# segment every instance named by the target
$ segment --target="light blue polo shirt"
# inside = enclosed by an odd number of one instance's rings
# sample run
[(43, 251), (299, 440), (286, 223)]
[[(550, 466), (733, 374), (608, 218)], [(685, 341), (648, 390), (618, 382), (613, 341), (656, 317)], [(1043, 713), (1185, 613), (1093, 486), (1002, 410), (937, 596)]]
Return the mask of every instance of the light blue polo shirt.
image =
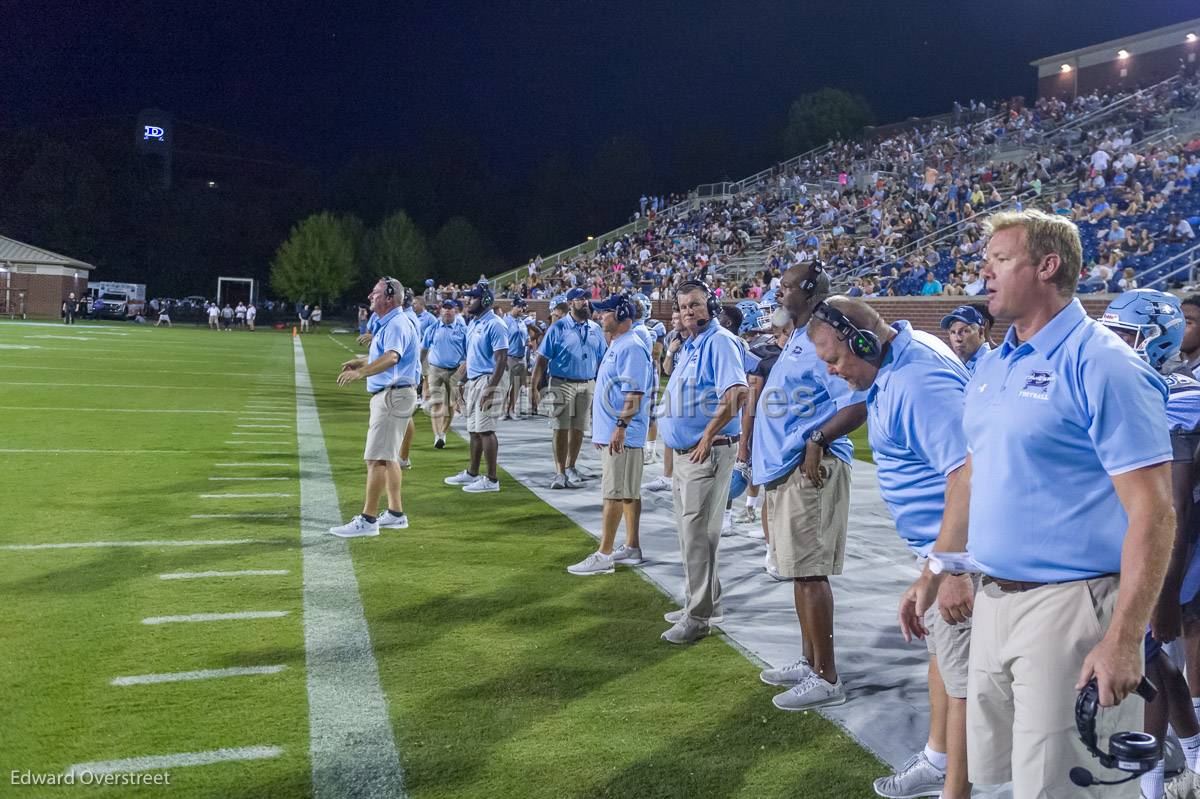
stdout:
[[(753, 483), (762, 485), (788, 474), (803, 458), (809, 434), (843, 408), (866, 401), (866, 392), (854, 392), (842, 378), (829, 374), (827, 366), (817, 355), (815, 348), (808, 336), (807, 325), (794, 331), (769, 374), (755, 409), (752, 455)], [(853, 457), (853, 444), (844, 436), (830, 442), (829, 452), (848, 464)]]
[(427, 309), (418, 314), (414, 314), (416, 318), (416, 327), (419, 335), (423, 336), (426, 330), (435, 325), (440, 323), (438, 317), (432, 314)]
[(455, 369), (466, 359), (466, 328), (456, 320), (448, 325), (439, 321), (434, 325), (426, 328), (422, 342), (424, 349), (429, 351), (429, 361), (432, 365), (445, 369)]
[(512, 358), (524, 358), (526, 353), (528, 342), (528, 330), (524, 321), (509, 316), (505, 318), (509, 331), (509, 356)]
[(495, 351), (508, 349), (508, 327), (495, 313), (489, 308), (485, 313), (470, 322), (467, 329), (467, 378), (473, 379), (482, 375), (491, 375), (496, 369)]
[(989, 576), (1033, 582), (1059, 582), (1086, 579), (1118, 571), (1128, 521), (1110, 477), (1172, 460), (1165, 406), (1168, 391), (1163, 380), (1114, 333), (1086, 315), (1080, 302), (1074, 299), (1028, 342), (1019, 343), (1012, 327), (998, 349), (980, 362), (967, 387), (964, 422), (972, 463), (968, 550)]
[(607, 348), (602, 329), (594, 322), (590, 320), (580, 324), (569, 315), (550, 325), (539, 347), (538, 353), (547, 359), (549, 376), (577, 380), (590, 380), (595, 378), (599, 364)]
[(646, 344), (647, 348), (652, 351), (655, 341), (655, 337), (653, 332), (645, 326), (640, 324), (636, 324), (631, 328), (630, 332), (637, 336)]
[(867, 390), (868, 440), (876, 462), (881, 495), (891, 511), (898, 532), (915, 555), (927, 556), (939, 533), (944, 511), (946, 477), (965, 462), (968, 449), (961, 422), (968, 374), (951, 349), (934, 335), (913, 329), (908, 321), (898, 321), (891, 326), (897, 332), (872, 386)]
[(634, 333), (635, 328), (614, 339), (601, 360), (592, 405), (592, 422), (593, 444), (608, 445), (615, 429), (615, 425), (625, 404), (626, 395), (635, 392), (642, 392), (642, 402), (626, 430), (625, 445), (632, 448), (643, 448), (646, 437), (653, 379), (650, 351), (642, 337)]
[(367, 392), (374, 393), (390, 386), (415, 386), (414, 374), (419, 374), (419, 350), (415, 329), (410, 320), (398, 310), (394, 308), (382, 317), (375, 316), (369, 352), (368, 363), (376, 361), (387, 351), (395, 351), (400, 358), (394, 366), (378, 374), (366, 377)]
[(991, 349), (989, 343), (983, 342), (970, 359), (962, 363), (969, 375), (974, 373), (979, 362)]
[[(747, 384), (740, 341), (713, 320), (696, 336), (689, 337), (676, 355), (675, 365), (656, 416), (665, 445), (675, 449), (689, 449), (697, 444), (718, 408), (721, 398), (730, 387)], [(739, 435), (741, 431), (740, 413), (735, 413), (733, 417), (718, 433), (725, 436)]]

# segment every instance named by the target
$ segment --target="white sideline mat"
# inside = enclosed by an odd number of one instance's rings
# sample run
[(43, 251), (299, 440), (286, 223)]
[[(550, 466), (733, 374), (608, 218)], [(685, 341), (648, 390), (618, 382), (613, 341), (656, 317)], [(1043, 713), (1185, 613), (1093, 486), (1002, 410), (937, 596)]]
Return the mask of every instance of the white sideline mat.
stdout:
[[(819, 710), (879, 758), (897, 768), (926, 744), (928, 731), (927, 658), (925, 642), (904, 643), (896, 619), (899, 598), (919, 572), (912, 555), (901, 542), (879, 493), (875, 465), (856, 460), (853, 465), (850, 521), (843, 575), (830, 579), (835, 597), (835, 635), (838, 669), (849, 693), (846, 705)], [(771, 581), (762, 570), (765, 542), (740, 535), (721, 539), (720, 558), (724, 620), (719, 629), (753, 659), (777, 666), (794, 661), (801, 652), (791, 584)], [(579, 490), (549, 490), (553, 467), (548, 420), (542, 416), (499, 424), (500, 467), (598, 539), (601, 525), (600, 460), (587, 436), (577, 465), (594, 477)], [(644, 492), (640, 536), (647, 562), (640, 567), (647, 579), (681, 604), (683, 573), (669, 492)], [(975, 788), (975, 797), (1009, 799), (1008, 788), (985, 792)], [(645, 468), (644, 483), (662, 473), (660, 440), (658, 463)], [(453, 428), (465, 437), (461, 416), (455, 418)], [(778, 712), (764, 696), (764, 714)], [(744, 498), (734, 502), (735, 515), (743, 510)], [(581, 543), (579, 558), (588, 554)]]

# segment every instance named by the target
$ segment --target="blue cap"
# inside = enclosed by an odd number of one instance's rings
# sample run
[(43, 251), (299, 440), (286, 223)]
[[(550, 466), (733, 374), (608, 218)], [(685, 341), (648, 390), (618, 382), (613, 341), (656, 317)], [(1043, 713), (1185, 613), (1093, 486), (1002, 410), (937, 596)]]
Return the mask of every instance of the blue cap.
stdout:
[(942, 329), (948, 329), (956, 321), (960, 321), (966, 324), (984, 326), (984, 319), (978, 310), (970, 305), (961, 305), (956, 308), (950, 313), (943, 317), (940, 323)]
[(526, 307), (527, 303), (523, 298), (517, 296), (512, 303), (514, 307)]
[(453, 309), (457, 307), (455, 300), (449, 299), (445, 299), (440, 303), (440, 307), (446, 309)]
[(602, 312), (615, 311), (620, 307), (627, 304), (630, 305), (629, 311), (633, 310), (632, 303), (626, 295), (618, 294), (612, 294), (605, 300), (594, 302), (592, 305), (593, 310), (597, 312)]
[(426, 279), (425, 281), (425, 285), (429, 287), (435, 286), (434, 285), (434, 281), (431, 279)]
[(490, 290), (485, 284), (479, 284), (463, 292), (463, 296), (474, 297), (482, 297), (492, 295)]
[(585, 289), (576, 287), (569, 290), (566, 296), (566, 300), (569, 301), (580, 299), (590, 299), (590, 293)]

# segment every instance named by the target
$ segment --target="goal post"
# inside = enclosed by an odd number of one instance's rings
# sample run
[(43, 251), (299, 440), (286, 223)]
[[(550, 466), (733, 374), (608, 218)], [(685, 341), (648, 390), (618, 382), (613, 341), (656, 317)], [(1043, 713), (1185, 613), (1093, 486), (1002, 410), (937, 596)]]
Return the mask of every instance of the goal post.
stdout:
[(227, 302), (231, 305), (236, 305), (239, 301), (248, 304), (254, 304), (258, 301), (257, 290), (257, 281), (251, 278), (231, 277), (222, 276), (218, 278), (216, 302), (219, 306)]

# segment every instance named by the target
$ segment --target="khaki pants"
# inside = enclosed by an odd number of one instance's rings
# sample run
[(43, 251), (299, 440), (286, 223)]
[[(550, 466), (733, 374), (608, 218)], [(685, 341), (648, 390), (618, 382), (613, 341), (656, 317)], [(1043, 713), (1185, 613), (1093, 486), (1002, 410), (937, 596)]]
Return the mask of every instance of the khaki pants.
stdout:
[[(1080, 765), (1102, 780), (1120, 779), (1124, 773), (1105, 769), (1083, 748), (1074, 723), (1075, 686), (1084, 659), (1106, 632), (1116, 603), (1118, 580), (1113, 576), (1040, 587), (1020, 593), (1002, 593), (995, 584), (983, 584), (975, 598), (969, 660), (967, 720), (969, 773), (972, 783), (991, 784), (1013, 781), (1013, 799), (1062, 799), (1081, 797), (1138, 797), (1140, 788), (1137, 779), (1118, 786), (1092, 786), (1085, 791), (1069, 781), (1068, 772)], [(1114, 730), (1143, 730), (1144, 702), (1134, 694), (1115, 707), (1102, 710), (1098, 718), (1097, 733), (1103, 749)]]
[(364, 452), (364, 460), (398, 461), (402, 440), (413, 413), (416, 401), (416, 391), (412, 386), (381, 391), (371, 396), (370, 403), (370, 422)]
[(455, 377), (457, 370), (444, 368), (431, 364), (427, 372), (428, 388), (430, 403), (428, 410), (431, 416), (441, 417), (446, 415), (453, 409), (457, 381)]
[(798, 465), (781, 485), (768, 489), (770, 500), (770, 547), (781, 576), (791, 579), (837, 575), (842, 573), (847, 533), (851, 478), (850, 466), (834, 456), (826, 456), (820, 465), (824, 479), (822, 488), (815, 487)]
[[(947, 695), (952, 698), (966, 699), (968, 689), (969, 657), (971, 634), (971, 618), (962, 623), (950, 624), (943, 619), (936, 601), (925, 613), (923, 620), (929, 634), (925, 639), (928, 652), (937, 659), (938, 668)], [(978, 593), (979, 581), (977, 574), (973, 578), (975, 589)]]
[(708, 459), (698, 464), (692, 463), (688, 454), (674, 453), (672, 487), (677, 530), (683, 562), (685, 582), (685, 612), (693, 619), (705, 621), (720, 613), (720, 586), (718, 572), (718, 549), (722, 519), (729, 492), (731, 474), (736, 456), (736, 446), (712, 446)]

